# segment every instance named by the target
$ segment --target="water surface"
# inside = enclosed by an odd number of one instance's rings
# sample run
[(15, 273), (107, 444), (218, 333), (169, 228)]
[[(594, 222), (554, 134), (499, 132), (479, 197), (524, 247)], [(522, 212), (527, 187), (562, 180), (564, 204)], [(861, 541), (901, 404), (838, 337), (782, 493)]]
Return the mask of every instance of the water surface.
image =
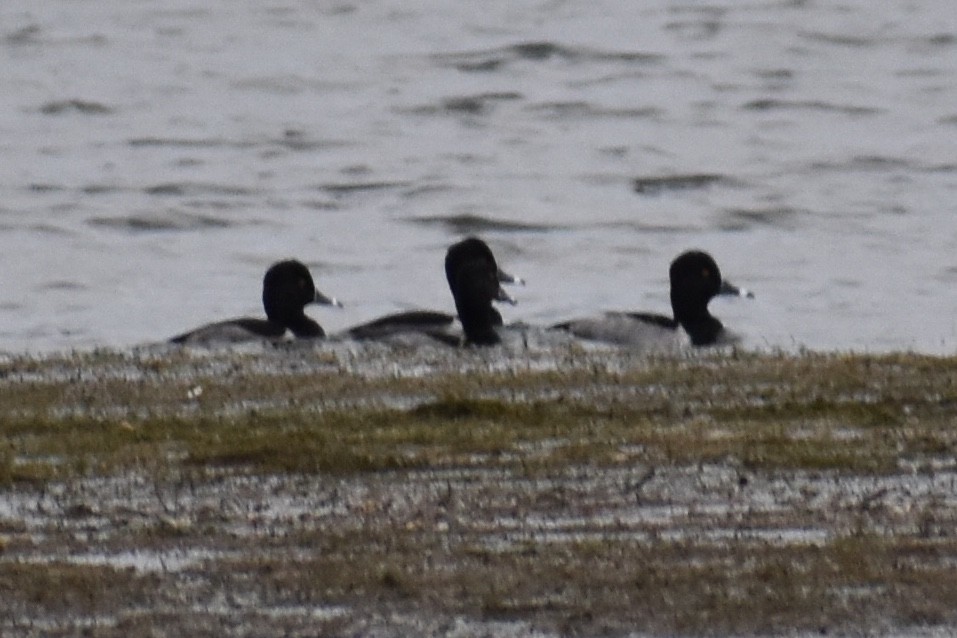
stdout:
[(321, 289), (346, 301), (345, 311), (311, 310), (329, 332), (406, 307), (452, 309), (441, 265), (446, 246), (469, 233), (486, 238), (504, 266), (529, 280), (507, 318), (543, 324), (605, 309), (668, 311), (667, 265), (684, 248), (710, 250), (728, 278), (757, 292), (757, 300), (716, 300), (712, 310), (755, 347), (951, 353), (957, 347), (955, 227), (957, 201), (957, 15), (947, 0), (890, 3), (789, 1), (771, 2), (349, 2), (35, 2), (8, 0), (0, 6), (0, 257), (4, 274), (0, 297), (0, 350), (37, 352), (99, 346), (124, 347), (163, 339), (206, 321), (260, 312), (261, 273), (278, 258), (296, 257), (309, 264)]

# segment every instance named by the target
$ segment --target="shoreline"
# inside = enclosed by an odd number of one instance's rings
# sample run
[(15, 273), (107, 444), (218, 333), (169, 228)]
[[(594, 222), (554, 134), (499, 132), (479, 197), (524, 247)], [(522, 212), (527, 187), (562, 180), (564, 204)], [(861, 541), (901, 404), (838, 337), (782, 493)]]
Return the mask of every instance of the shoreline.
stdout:
[(455, 351), (333, 343), (209, 351), (156, 348), (0, 358), (0, 417), (5, 441), (0, 457), (0, 586), (8, 593), (0, 604), (3, 635), (71, 635), (84, 628), (99, 636), (141, 634), (161, 627), (191, 635), (766, 635), (868, 632), (872, 635), (931, 635), (957, 627), (956, 430), (957, 358), (914, 354), (759, 354), (741, 351), (699, 351), (675, 356), (577, 347), (511, 352), (500, 349)]

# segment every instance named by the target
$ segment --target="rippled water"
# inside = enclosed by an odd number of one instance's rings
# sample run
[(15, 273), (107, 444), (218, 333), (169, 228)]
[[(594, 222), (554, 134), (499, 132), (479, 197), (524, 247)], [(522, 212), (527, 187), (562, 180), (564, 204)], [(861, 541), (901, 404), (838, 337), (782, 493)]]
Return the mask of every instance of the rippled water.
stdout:
[(957, 15), (950, 0), (709, 2), (556, 2), (150, 1), (44, 2), (5, 0), (0, 6), (0, 228), (0, 351), (39, 351), (157, 341), (209, 320), (260, 313), (261, 274), (272, 261), (294, 255), (309, 264), (322, 290), (346, 301), (346, 310), (310, 310), (330, 332), (404, 307), (452, 308), (441, 265), (446, 246), (468, 232), (487, 238), (504, 266), (529, 280), (507, 318), (541, 324), (603, 309), (668, 311), (667, 265), (679, 251), (697, 246), (713, 253), (727, 278), (756, 291), (757, 300), (715, 300), (712, 310), (755, 347), (952, 352), (957, 348), (955, 226), (957, 207)]

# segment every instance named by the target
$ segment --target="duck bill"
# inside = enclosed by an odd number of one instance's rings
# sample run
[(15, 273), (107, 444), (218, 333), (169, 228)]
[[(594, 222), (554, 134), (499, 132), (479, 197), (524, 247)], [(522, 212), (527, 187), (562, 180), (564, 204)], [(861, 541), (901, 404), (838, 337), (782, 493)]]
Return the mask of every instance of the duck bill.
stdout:
[(324, 305), (329, 305), (341, 308), (344, 306), (339, 300), (334, 297), (330, 297), (325, 295), (317, 290), (315, 296), (314, 303)]
[(515, 305), (519, 302), (515, 298), (510, 295), (500, 286), (499, 287), (495, 299), (497, 301), (503, 302), (507, 303), (511, 305)]
[(513, 275), (507, 272), (500, 268), (498, 268), (497, 275), (499, 283), (510, 284), (525, 285), (525, 281), (521, 278)]
[(718, 295), (735, 296), (750, 298), (754, 298), (754, 294), (749, 290), (744, 288), (740, 288), (727, 281), (722, 281), (721, 287), (719, 288)]

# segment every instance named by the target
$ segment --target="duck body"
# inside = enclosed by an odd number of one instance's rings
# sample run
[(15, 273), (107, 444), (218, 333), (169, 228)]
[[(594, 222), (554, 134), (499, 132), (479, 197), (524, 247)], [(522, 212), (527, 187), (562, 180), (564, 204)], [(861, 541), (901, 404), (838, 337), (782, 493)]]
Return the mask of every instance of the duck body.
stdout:
[(358, 340), (386, 340), (414, 333), (419, 333), (435, 340), (445, 342), (449, 339), (454, 339), (450, 332), (456, 319), (454, 315), (437, 311), (417, 310), (387, 315), (374, 320), (351, 328), (345, 332), (349, 337)]

